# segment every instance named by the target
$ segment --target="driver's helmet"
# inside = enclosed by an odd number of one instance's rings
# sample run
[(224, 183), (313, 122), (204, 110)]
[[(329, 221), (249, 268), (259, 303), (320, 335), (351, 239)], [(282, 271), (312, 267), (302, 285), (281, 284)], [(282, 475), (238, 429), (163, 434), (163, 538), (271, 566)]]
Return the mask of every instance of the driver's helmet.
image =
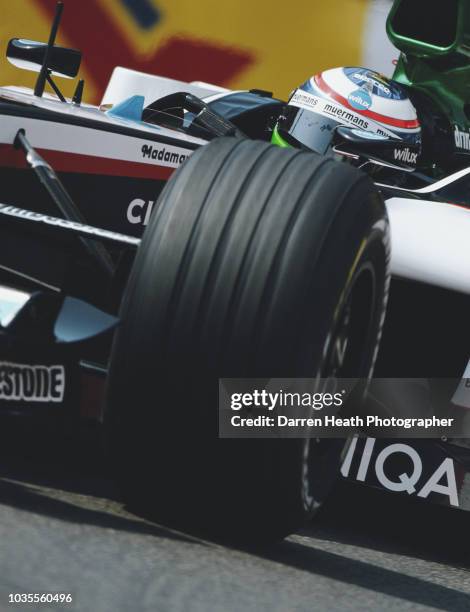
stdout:
[(421, 146), (421, 130), (416, 111), (405, 90), (401, 85), (371, 70), (357, 67), (346, 67), (327, 70), (309, 79), (292, 93), (285, 111), (276, 124), (272, 142), (302, 146), (322, 154), (326, 153), (331, 143), (336, 126), (347, 126), (385, 137), (404, 140), (411, 145)]

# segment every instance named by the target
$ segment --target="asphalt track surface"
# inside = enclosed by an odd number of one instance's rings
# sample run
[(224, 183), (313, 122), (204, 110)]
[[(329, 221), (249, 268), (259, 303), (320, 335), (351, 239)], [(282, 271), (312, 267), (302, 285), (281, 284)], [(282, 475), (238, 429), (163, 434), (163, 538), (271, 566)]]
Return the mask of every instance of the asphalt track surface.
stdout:
[[(432, 507), (427, 504), (345, 483), (340, 486), (312, 526), (276, 545), (262, 549), (238, 549), (143, 521), (124, 509), (98, 457), (85, 442), (63, 450), (42, 443), (36, 448), (20, 437), (10, 437), (0, 465), (0, 610), (61, 610), (133, 612), (148, 611), (209, 611), (375, 610), (470, 610), (470, 516), (450, 509)], [(44, 605), (8, 604), (8, 593), (71, 591), (74, 602), (68, 605)]]

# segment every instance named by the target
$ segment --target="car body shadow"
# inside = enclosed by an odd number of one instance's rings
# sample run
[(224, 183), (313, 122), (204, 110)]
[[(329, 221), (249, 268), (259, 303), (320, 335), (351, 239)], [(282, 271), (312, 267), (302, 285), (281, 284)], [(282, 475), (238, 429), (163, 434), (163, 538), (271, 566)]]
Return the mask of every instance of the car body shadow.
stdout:
[(369, 488), (352, 482), (340, 481), (328, 501), (320, 512), (318, 518), (305, 533), (310, 534), (317, 539), (333, 539), (337, 542), (368, 548), (386, 553), (401, 554), (428, 561), (433, 561), (461, 568), (470, 568), (470, 548), (467, 539), (470, 516), (468, 512), (450, 507), (435, 505), (427, 501), (381, 490)]
[(113, 482), (110, 466), (108, 465), (100, 436), (69, 436), (54, 441), (55, 433), (40, 431), (40, 435), (31, 435), (31, 428), (23, 436), (24, 428), (13, 427), (7, 433), (3, 429), (0, 462), (0, 503), (27, 512), (31, 512), (64, 521), (195, 543), (204, 545), (203, 541), (189, 535), (151, 522), (128, 511), (121, 501), (119, 492)]
[[(17, 439), (7, 453), (3, 451), (0, 469), (0, 503), (22, 511), (45, 515), (59, 520), (191, 543), (197, 545), (223, 548), (236, 564), (240, 553), (312, 574), (312, 595), (315, 590), (315, 576), (322, 576), (348, 585), (352, 585), (410, 602), (442, 610), (470, 610), (470, 597), (461, 591), (342, 554), (325, 550), (318, 546), (318, 539), (390, 553), (400, 553), (424, 559), (433, 559), (467, 566), (467, 559), (463, 556), (458, 563), (452, 538), (458, 538), (463, 550), (463, 523), (454, 521), (455, 513), (445, 508), (433, 508), (427, 504), (418, 504), (414, 510), (400, 496), (390, 496), (348, 483), (339, 487), (313, 524), (294, 537), (270, 546), (242, 546), (210, 538), (204, 533), (185, 533), (152, 523), (130, 513), (119, 501), (119, 494), (114, 487), (102, 453), (89, 447), (62, 449), (60, 456), (54, 446), (40, 449), (30, 445), (19, 445)], [(432, 524), (436, 517), (425, 520), (426, 513), (441, 512), (440, 522)]]

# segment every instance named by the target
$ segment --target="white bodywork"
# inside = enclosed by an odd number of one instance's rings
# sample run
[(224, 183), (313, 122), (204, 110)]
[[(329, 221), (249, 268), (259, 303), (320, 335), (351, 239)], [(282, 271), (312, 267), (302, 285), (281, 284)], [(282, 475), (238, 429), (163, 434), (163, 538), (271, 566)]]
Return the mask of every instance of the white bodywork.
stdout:
[(394, 197), (386, 201), (391, 227), (392, 249), (392, 273), (397, 276), (470, 294), (470, 210), (456, 205), (408, 198)]
[[(174, 131), (164, 127), (131, 120), (105, 113), (96, 106), (86, 104), (78, 105), (61, 103), (54, 95), (45, 95), (41, 98), (34, 96), (31, 89), (20, 87), (9, 86), (0, 88), (0, 101), (10, 101), (15, 102), (60, 114), (65, 117), (78, 118), (101, 123), (105, 123), (123, 127), (131, 127), (136, 131), (144, 134), (153, 133), (167, 137), (175, 137)], [(77, 142), (89, 148), (88, 154), (99, 156), (103, 153), (97, 149), (92, 149), (95, 145), (100, 146), (96, 142), (96, 138), (86, 144), (87, 137), (85, 128), (77, 127), (75, 134), (67, 133), (74, 125), (61, 122), (59, 131), (56, 135), (51, 127), (52, 122), (45, 122), (49, 130), (38, 128), (41, 133), (40, 138), (37, 142), (33, 136), (32, 145), (44, 149), (44, 139), (49, 140), (62, 141), (62, 148), (57, 149), (72, 152)], [(17, 130), (14, 119), (9, 118), (0, 122), (0, 144), (12, 143)], [(200, 145), (207, 144), (205, 140), (187, 135), (183, 139), (188, 142)], [(122, 142), (129, 138), (128, 136), (121, 136)], [(43, 124), (42, 120), (32, 120), (39, 124)], [(16, 122), (25, 122), (19, 116)], [(106, 156), (109, 156), (109, 149), (106, 149)], [(87, 151), (76, 151), (85, 153)], [(119, 151), (116, 156), (119, 158)], [(120, 147), (125, 146), (120, 143)]]
[[(392, 249), (392, 273), (396, 276), (470, 294), (470, 210), (455, 205), (419, 199), (403, 197), (393, 197), (386, 202), (391, 225)], [(197, 82), (189, 83), (138, 72), (117, 66), (114, 71), (102, 100), (102, 104), (116, 104), (137, 93), (145, 96), (145, 103), (149, 104), (160, 97), (173, 93), (184, 91), (206, 98), (213, 99), (220, 97), (231, 91), (210, 84)], [(415, 191), (420, 198), (444, 185), (448, 181), (444, 179), (438, 183)], [(458, 180), (470, 171), (464, 170), (452, 176), (451, 181)]]
[[(470, 294), (470, 209), (452, 204), (420, 199), (446, 184), (456, 181), (469, 173), (470, 169), (465, 169), (445, 179), (413, 192), (421, 198), (395, 197), (388, 199), (386, 203), (391, 224), (392, 252), (392, 273), (396, 276)], [(231, 91), (209, 84), (196, 82), (188, 83), (142, 73), (119, 67), (114, 70), (103, 99), (102, 104), (116, 104), (137, 93), (145, 96), (146, 103), (150, 103), (162, 96), (182, 91), (186, 91), (207, 99), (222, 97)], [(108, 116), (94, 107), (86, 105), (78, 107), (68, 104), (58, 104), (52, 95), (39, 99), (32, 96), (30, 90), (12, 87), (0, 89), (0, 97), (38, 106), (45, 109), (125, 125), (131, 123), (134, 128), (144, 132), (155, 131), (171, 136), (171, 131), (160, 127)], [(60, 124), (60, 129), (49, 131), (63, 140), (63, 150), (69, 150), (73, 143), (81, 142), (77, 135), (65, 134), (69, 129), (84, 134), (84, 128)], [(17, 128), (9, 118), (9, 133), (0, 142), (12, 142)], [(186, 140), (203, 145), (205, 141), (185, 135)], [(40, 144), (35, 142), (33, 124), (30, 129), (33, 145)], [(109, 134), (108, 138), (118, 138), (116, 134)], [(122, 147), (117, 145), (116, 150), (122, 152)], [(43, 134), (40, 140), (44, 147)], [(91, 155), (97, 151), (86, 151)], [(60, 149), (55, 142), (54, 149)], [(409, 195), (403, 190), (403, 196)], [(131, 142), (126, 135), (125, 140)]]
[(159, 98), (173, 93), (182, 92), (187, 92), (202, 98), (219, 93), (228, 92), (229, 90), (210, 84), (199, 82), (193, 82), (189, 83), (159, 76), (152, 75), (121, 67), (116, 67), (107, 86), (106, 90), (101, 103), (105, 105), (112, 104), (117, 104), (137, 93), (144, 96), (146, 105), (150, 104)]

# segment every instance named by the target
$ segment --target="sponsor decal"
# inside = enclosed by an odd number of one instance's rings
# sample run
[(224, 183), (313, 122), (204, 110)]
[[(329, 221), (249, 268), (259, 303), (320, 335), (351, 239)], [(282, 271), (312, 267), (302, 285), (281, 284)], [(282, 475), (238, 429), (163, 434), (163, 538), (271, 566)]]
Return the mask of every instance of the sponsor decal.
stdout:
[(326, 104), (324, 108), (325, 113), (335, 117), (347, 123), (355, 125), (367, 130), (369, 126), (369, 122), (362, 118), (355, 115), (346, 109), (339, 106), (334, 105), (330, 104)]
[(59, 218), (49, 216), (13, 206), (0, 204), (0, 214), (36, 222), (44, 223), (51, 226), (55, 226), (59, 227), (93, 237), (115, 241), (136, 246), (140, 246), (140, 239), (111, 231)]
[(359, 128), (363, 130), (377, 134), (384, 137), (395, 137), (397, 136), (393, 133), (381, 128), (380, 125), (368, 119), (341, 105), (324, 98), (318, 97), (303, 91), (310, 99), (315, 100), (315, 105), (302, 99), (293, 96), (288, 104), (313, 111), (323, 116), (333, 118), (341, 124), (348, 125)]
[(401, 88), (399, 85), (381, 74), (370, 70), (357, 68), (344, 68), (343, 70), (348, 79), (360, 87), (364, 87), (366, 85), (370, 92), (383, 98), (394, 100), (403, 100), (407, 99), (406, 93)]
[[(447, 498), (450, 505), (458, 507), (459, 503), (455, 472), (455, 465), (453, 459), (449, 457), (445, 458), (428, 479), (423, 479), (423, 462), (419, 454), (412, 446), (400, 442), (387, 445), (378, 452), (374, 452), (376, 438), (367, 438), (361, 455), (358, 469), (355, 475), (351, 474), (352, 461), (355, 453), (358, 438), (354, 437), (344, 461), (341, 470), (342, 475), (356, 480), (360, 482), (370, 481), (371, 475), (384, 488), (390, 491), (412, 494), (425, 499), (432, 493), (442, 495)], [(393, 472), (393, 459), (399, 455), (407, 459), (408, 469), (400, 474)]]
[(142, 157), (165, 162), (170, 166), (177, 167), (183, 163), (187, 156), (176, 151), (172, 151), (168, 150), (164, 147), (161, 148), (155, 145), (144, 144), (141, 149)]
[(393, 134), (381, 129), (378, 125), (367, 120), (351, 112), (343, 107), (333, 104), (327, 103), (323, 108), (324, 114), (334, 117), (342, 123), (352, 125), (363, 129), (364, 130), (369, 132), (373, 129), (373, 133), (386, 137), (393, 136)]
[(0, 400), (35, 402), (62, 402), (65, 391), (65, 368), (61, 365), (27, 365), (5, 362), (0, 362)]
[(348, 97), (348, 101), (351, 106), (355, 109), (360, 111), (367, 110), (372, 106), (372, 99), (369, 93), (361, 89), (359, 89), (351, 93)]
[(365, 131), (372, 132), (381, 136), (389, 137), (395, 135), (392, 133), (381, 129), (378, 125), (367, 120), (349, 111), (343, 107), (332, 104), (326, 104), (324, 108), (325, 114), (336, 117), (341, 120), (341, 123), (349, 124), (364, 129)]
[(318, 105), (319, 98), (309, 93), (302, 90), (298, 89), (291, 98), (290, 103), (297, 105), (314, 108)]
[(351, 131), (353, 134), (366, 139), (383, 141), (384, 139), (388, 138), (383, 135), (371, 132), (367, 132), (362, 130), (352, 129)]
[(127, 221), (132, 224), (141, 224), (145, 226), (148, 224), (153, 208), (155, 201), (147, 201), (139, 198), (135, 198), (137, 199), (132, 200), (127, 209)]
[(457, 148), (467, 150), (465, 151), (470, 151), (470, 132), (460, 130), (457, 126), (454, 126), (454, 133), (455, 143)]
[[(204, 144), (203, 140), (181, 134), (180, 145), (149, 141), (149, 131), (163, 137), (170, 136), (175, 138), (175, 132), (164, 128), (158, 129), (158, 134), (151, 126), (138, 128), (142, 135), (138, 137), (97, 129), (21, 117), (12, 117), (6, 125), (0, 124), (0, 165), (17, 167), (19, 163), (11, 153), (12, 143), (12, 134), (22, 127), (28, 133), (34, 133), (39, 142), (47, 142), (47, 152), (43, 150), (48, 162), (57, 170), (65, 172), (80, 172), (118, 176), (135, 176), (145, 178), (159, 178), (155, 173), (156, 168), (161, 169), (177, 168), (183, 161), (193, 153), (193, 149), (186, 148), (185, 144)], [(19, 102), (28, 100), (28, 95), (15, 92), (11, 97)], [(156, 157), (152, 158), (152, 152), (157, 148)], [(150, 155), (143, 155), (143, 147), (146, 152), (150, 151)], [(164, 171), (164, 177), (168, 178), (170, 173)], [(163, 154), (157, 157), (161, 149)], [(75, 159), (72, 155), (81, 156)], [(43, 151), (39, 146), (39, 153)], [(86, 115), (88, 111), (82, 110)]]
[(418, 153), (412, 151), (407, 147), (403, 149), (394, 149), (394, 159), (399, 161), (408, 163), (413, 164), (417, 164), (417, 157)]
[(357, 72), (352, 75), (351, 80), (357, 84), (361, 84), (365, 82), (383, 92), (386, 96), (390, 96), (391, 90), (382, 82), (378, 80), (378, 76), (370, 76), (366, 73), (357, 73)]

